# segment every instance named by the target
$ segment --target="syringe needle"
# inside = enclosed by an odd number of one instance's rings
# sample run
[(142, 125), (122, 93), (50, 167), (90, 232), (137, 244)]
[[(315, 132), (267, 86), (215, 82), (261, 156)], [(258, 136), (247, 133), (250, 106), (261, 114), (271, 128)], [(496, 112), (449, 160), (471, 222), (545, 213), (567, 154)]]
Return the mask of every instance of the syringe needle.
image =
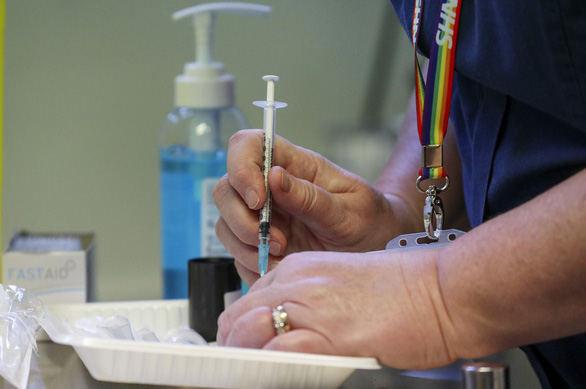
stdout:
[(279, 80), (279, 76), (269, 75), (265, 75), (262, 79), (267, 82), (267, 101), (254, 101), (254, 105), (264, 108), (264, 134), (263, 145), (262, 170), (264, 179), (266, 194), (266, 199), (265, 203), (260, 211), (259, 238), (260, 244), (258, 245), (259, 253), (258, 264), (259, 262), (259, 272), (261, 276), (267, 273), (268, 267), (269, 245), (272, 201), (272, 197), (268, 183), (268, 174), (273, 165), (273, 143), (275, 131), (275, 123), (276, 109), (288, 106), (284, 103), (274, 101), (274, 83)]

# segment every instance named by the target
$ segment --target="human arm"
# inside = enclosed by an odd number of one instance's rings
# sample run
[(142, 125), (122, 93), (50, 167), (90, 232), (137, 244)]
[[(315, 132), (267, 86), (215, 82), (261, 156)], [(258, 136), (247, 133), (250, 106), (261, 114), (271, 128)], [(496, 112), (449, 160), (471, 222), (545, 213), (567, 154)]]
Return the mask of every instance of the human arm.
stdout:
[[(218, 344), (282, 350), (358, 356), (374, 356), (383, 364), (397, 368), (422, 369), (444, 365), (458, 358), (475, 358), (516, 346), (567, 336), (586, 331), (586, 288), (583, 281), (586, 276), (586, 244), (581, 227), (586, 217), (586, 210), (582, 205), (586, 199), (586, 169), (527, 203), (489, 221), (440, 250), (354, 254), (328, 253), (301, 253), (288, 257), (271, 273), (259, 280), (248, 294), (234, 304), (219, 319)], [(275, 337), (269, 309), (282, 303), (291, 317), (292, 332)]]
[(512, 347), (566, 336), (586, 331), (586, 288), (583, 283), (586, 276), (586, 243), (583, 226), (586, 215), (586, 210), (583, 205), (586, 198), (586, 169), (530, 201), (479, 226), (440, 253), (438, 276), (448, 313), (456, 312), (457, 319), (451, 323), (454, 333), (459, 333), (458, 354), (467, 357), (465, 350), (473, 350), (481, 355)]

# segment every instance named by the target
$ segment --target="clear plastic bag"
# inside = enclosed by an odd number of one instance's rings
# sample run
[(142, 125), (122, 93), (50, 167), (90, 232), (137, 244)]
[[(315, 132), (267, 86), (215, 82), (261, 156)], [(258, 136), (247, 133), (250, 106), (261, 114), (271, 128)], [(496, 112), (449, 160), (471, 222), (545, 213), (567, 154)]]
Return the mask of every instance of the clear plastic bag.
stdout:
[(0, 283), (0, 375), (17, 388), (26, 388), (30, 367), (32, 352), (37, 350), (36, 339), (36, 334), (45, 315), (45, 311), (41, 302), (31, 293), (14, 285), (4, 286)]
[(98, 316), (81, 318), (72, 323), (63, 322), (72, 334), (83, 337), (140, 341), (200, 345), (206, 345), (208, 344), (199, 333), (190, 328), (184, 327), (169, 330), (161, 339), (149, 328), (145, 327), (137, 329), (133, 326), (127, 317), (119, 315), (106, 317)]

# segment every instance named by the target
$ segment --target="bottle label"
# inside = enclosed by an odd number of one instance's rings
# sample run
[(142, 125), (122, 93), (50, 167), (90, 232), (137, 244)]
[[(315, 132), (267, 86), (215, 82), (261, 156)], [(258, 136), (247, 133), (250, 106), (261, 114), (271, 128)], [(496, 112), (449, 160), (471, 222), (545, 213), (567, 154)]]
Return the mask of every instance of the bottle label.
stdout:
[(220, 178), (207, 178), (202, 181), (201, 186), (202, 190), (201, 205), (201, 257), (231, 257), (230, 253), (225, 248), (216, 235), (215, 226), (220, 216), (220, 214), (213, 200), (213, 188)]

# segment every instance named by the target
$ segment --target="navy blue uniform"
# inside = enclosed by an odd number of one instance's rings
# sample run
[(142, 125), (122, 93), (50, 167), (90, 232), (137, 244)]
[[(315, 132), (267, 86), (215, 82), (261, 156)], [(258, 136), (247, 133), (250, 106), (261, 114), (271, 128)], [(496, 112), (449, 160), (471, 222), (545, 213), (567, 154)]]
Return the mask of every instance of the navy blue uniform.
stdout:
[[(462, 162), (466, 207), (472, 227), (524, 203), (586, 167), (586, 2), (582, 0), (536, 0), (532, 1), (490, 0), (461, 0), (462, 4), (457, 46), (452, 104), (450, 118), (454, 126)], [(544, 388), (586, 388), (586, 334), (571, 337), (523, 347), (538, 375)], [(418, 49), (428, 57), (437, 26), (440, 1), (425, 0)], [(391, 0), (403, 25), (410, 37), (414, 0)]]

